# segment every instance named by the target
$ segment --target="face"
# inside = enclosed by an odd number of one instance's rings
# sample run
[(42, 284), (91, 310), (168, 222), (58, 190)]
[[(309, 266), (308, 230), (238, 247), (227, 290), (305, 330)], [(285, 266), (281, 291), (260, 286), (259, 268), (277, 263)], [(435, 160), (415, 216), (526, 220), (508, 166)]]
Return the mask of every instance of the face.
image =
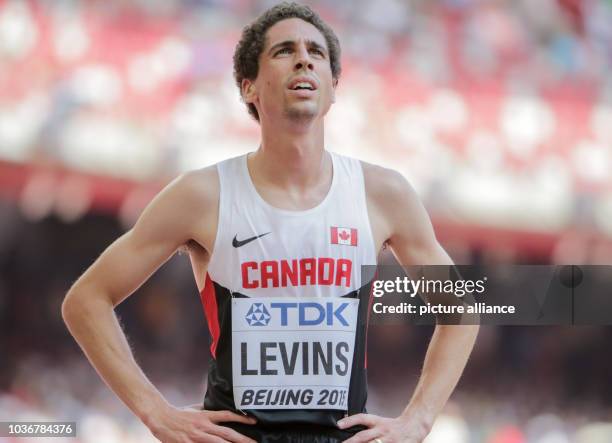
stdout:
[(243, 96), (247, 103), (253, 103), (257, 108), (261, 122), (272, 121), (281, 117), (288, 118), (294, 121), (308, 121), (325, 115), (335, 99), (335, 82), (332, 77), (328, 48), (324, 37), (316, 27), (300, 19), (294, 18), (280, 21), (268, 29), (264, 48), (259, 59), (259, 72), (255, 81), (244, 80), (242, 86)]

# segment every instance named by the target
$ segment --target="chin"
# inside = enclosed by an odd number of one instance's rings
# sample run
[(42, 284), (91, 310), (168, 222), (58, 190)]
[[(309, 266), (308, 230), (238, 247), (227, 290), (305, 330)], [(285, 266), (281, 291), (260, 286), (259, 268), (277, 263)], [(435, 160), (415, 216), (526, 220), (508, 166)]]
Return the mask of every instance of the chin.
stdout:
[(286, 109), (285, 115), (289, 118), (293, 120), (305, 120), (312, 119), (318, 116), (320, 112), (319, 108), (314, 104), (305, 103), (297, 106), (292, 106)]

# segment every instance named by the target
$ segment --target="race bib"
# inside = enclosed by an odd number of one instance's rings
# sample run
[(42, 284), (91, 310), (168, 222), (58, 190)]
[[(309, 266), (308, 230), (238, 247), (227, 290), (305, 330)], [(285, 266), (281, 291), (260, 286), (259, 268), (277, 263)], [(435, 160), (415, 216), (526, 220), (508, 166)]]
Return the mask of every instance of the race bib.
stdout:
[(347, 410), (348, 392), (353, 358), (359, 299), (334, 298), (233, 298), (232, 303), (232, 360), (234, 401), (238, 409), (328, 409)]

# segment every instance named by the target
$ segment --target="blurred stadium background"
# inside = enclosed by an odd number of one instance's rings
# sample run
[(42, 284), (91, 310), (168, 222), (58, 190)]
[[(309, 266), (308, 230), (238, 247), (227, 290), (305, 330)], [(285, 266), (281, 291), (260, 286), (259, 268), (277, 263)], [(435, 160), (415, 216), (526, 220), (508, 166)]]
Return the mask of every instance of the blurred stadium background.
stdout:
[[(140, 442), (153, 440), (145, 429), (102, 383), (66, 331), (60, 317), (60, 302), (72, 282), (112, 240), (131, 226), (146, 203), (166, 183), (179, 173), (257, 148), (259, 130), (240, 101), (231, 73), (231, 57), (242, 26), (274, 2), (241, 0), (160, 0), (36, 1), (0, 0), (0, 420), (76, 420), (80, 442)], [(401, 170), (416, 187), (432, 215), (440, 239), (457, 263), (610, 264), (612, 257), (612, 0), (363, 0), (341, 1), (308, 1), (333, 25), (342, 42), (344, 70), (327, 128), (327, 148)], [(612, 328), (483, 327), (474, 355), (454, 397), (433, 431), (429, 443), (612, 443)], [(192, 404), (202, 401), (208, 357), (208, 332), (187, 258), (178, 254), (118, 310), (139, 362), (156, 385), (175, 404)], [(370, 332), (370, 412), (391, 416), (399, 413), (413, 391), (431, 328), (375, 327)]]

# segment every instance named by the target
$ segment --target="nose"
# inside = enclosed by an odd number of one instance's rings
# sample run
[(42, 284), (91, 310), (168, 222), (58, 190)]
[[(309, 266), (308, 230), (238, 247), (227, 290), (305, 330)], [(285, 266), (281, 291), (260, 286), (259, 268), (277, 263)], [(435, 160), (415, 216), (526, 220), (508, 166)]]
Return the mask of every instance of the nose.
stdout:
[(306, 46), (302, 44), (303, 45), (299, 45), (299, 49), (295, 53), (295, 57), (296, 57), (294, 69), (296, 71), (304, 70), (305, 69), (309, 70), (313, 70), (314, 66), (310, 58), (310, 55)]

